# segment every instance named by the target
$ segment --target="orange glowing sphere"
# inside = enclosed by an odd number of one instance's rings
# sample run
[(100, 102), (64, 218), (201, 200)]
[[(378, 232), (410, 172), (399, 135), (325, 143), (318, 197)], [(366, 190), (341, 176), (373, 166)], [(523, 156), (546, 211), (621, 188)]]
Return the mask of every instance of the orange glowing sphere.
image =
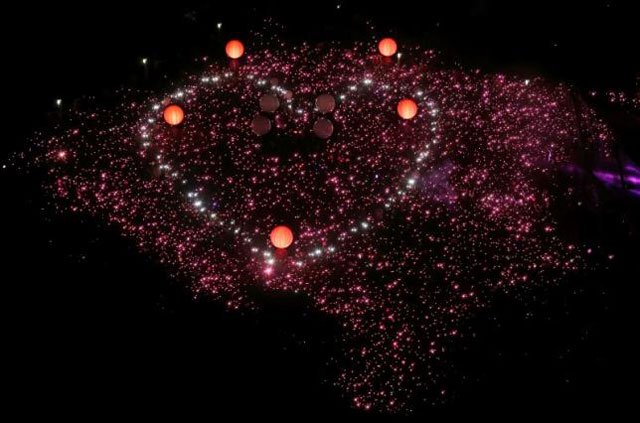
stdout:
[(381, 55), (388, 57), (393, 56), (397, 51), (397, 45), (396, 41), (392, 38), (385, 38), (380, 41), (378, 45), (378, 49)]
[(271, 243), (277, 248), (283, 249), (289, 247), (292, 243), (294, 239), (293, 232), (289, 227), (282, 225), (277, 226), (271, 231), (270, 236)]
[(403, 99), (398, 103), (397, 108), (397, 112), (400, 117), (404, 119), (411, 119), (416, 116), (418, 111), (418, 107), (416, 103), (411, 99)]
[(237, 59), (243, 56), (245, 48), (242, 42), (238, 40), (230, 40), (226, 45), (225, 50), (228, 57), (232, 59)]
[(165, 121), (169, 124), (173, 126), (178, 125), (184, 120), (184, 110), (179, 106), (174, 104), (168, 106), (164, 109), (163, 116)]

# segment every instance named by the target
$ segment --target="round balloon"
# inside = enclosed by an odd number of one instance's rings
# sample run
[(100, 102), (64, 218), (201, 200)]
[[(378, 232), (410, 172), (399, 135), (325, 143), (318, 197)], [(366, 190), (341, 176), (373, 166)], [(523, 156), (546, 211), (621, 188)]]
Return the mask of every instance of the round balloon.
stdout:
[(334, 129), (333, 124), (331, 121), (325, 118), (320, 118), (314, 123), (313, 130), (316, 136), (322, 139), (328, 139), (332, 134)]
[(415, 117), (418, 111), (418, 107), (416, 103), (411, 99), (403, 99), (398, 103), (397, 108), (397, 112), (400, 117), (404, 119), (411, 119)]
[(388, 57), (393, 56), (397, 51), (397, 45), (396, 41), (392, 38), (385, 38), (380, 41), (378, 45), (378, 49), (381, 55)]
[(244, 46), (242, 42), (238, 40), (231, 40), (226, 44), (225, 51), (228, 57), (232, 59), (237, 59), (241, 57), (244, 53)]
[(168, 106), (164, 110), (163, 115), (164, 119), (168, 124), (173, 126), (178, 125), (184, 120), (184, 112), (182, 108), (177, 105), (173, 104)]
[(262, 136), (268, 133), (271, 129), (271, 123), (269, 119), (261, 115), (256, 115), (253, 119), (251, 125), (252, 130), (257, 136)]
[(270, 240), (273, 245), (277, 248), (283, 249), (289, 247), (293, 242), (294, 238), (292, 230), (289, 227), (282, 225), (274, 227), (270, 234)]
[(271, 113), (276, 111), (280, 107), (280, 103), (278, 99), (275, 95), (269, 94), (265, 94), (260, 97), (259, 101), (260, 107), (262, 111)]
[(328, 94), (322, 94), (316, 98), (316, 106), (321, 113), (329, 113), (333, 111), (336, 105), (334, 97)]

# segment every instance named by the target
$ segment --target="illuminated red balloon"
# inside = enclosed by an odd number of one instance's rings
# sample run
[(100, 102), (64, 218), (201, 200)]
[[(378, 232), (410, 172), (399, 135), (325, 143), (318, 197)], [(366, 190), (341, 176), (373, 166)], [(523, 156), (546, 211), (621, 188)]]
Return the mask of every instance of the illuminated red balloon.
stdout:
[(230, 40), (226, 45), (225, 50), (228, 57), (232, 59), (237, 59), (241, 57), (244, 53), (244, 46), (242, 42), (238, 40)]
[(184, 120), (184, 110), (179, 106), (174, 104), (167, 106), (164, 110), (163, 115), (164, 119), (168, 124), (173, 126), (178, 125)]
[(388, 57), (393, 56), (397, 51), (397, 45), (396, 41), (392, 38), (385, 38), (380, 41), (378, 45), (378, 49), (381, 55)]
[(271, 113), (276, 111), (280, 107), (280, 103), (277, 97), (271, 94), (265, 94), (260, 97), (259, 102), (262, 111)]
[(277, 226), (271, 231), (270, 236), (271, 243), (277, 248), (283, 249), (289, 247), (293, 242), (294, 238), (292, 230), (286, 226), (282, 225)]
[(397, 112), (400, 117), (404, 119), (411, 119), (416, 116), (418, 111), (418, 107), (416, 103), (411, 99), (403, 99), (398, 103), (397, 108)]
[(334, 97), (328, 94), (322, 94), (316, 98), (316, 106), (321, 113), (328, 113), (334, 110), (336, 103)]
[(330, 120), (323, 118), (319, 118), (314, 124), (313, 129), (314, 133), (321, 139), (325, 139), (329, 138), (332, 134), (334, 129), (333, 124)]

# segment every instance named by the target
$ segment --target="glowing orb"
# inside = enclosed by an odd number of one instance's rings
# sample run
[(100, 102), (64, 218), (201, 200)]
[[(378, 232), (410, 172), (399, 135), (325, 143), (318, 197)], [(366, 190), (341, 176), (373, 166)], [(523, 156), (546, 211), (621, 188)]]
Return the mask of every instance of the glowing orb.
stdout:
[(414, 100), (408, 99), (403, 99), (398, 103), (397, 108), (397, 112), (400, 117), (404, 119), (411, 119), (417, 115), (418, 107)]
[(385, 38), (380, 41), (378, 45), (378, 49), (381, 55), (388, 57), (393, 56), (397, 51), (397, 45), (396, 41), (392, 38)]
[(277, 226), (271, 231), (270, 236), (271, 243), (277, 248), (283, 249), (289, 247), (292, 243), (294, 238), (292, 230), (288, 226), (281, 225)]
[(179, 106), (174, 104), (167, 106), (164, 110), (163, 115), (164, 119), (168, 124), (173, 126), (178, 125), (184, 120), (184, 110)]
[(313, 130), (316, 136), (322, 139), (328, 139), (332, 134), (334, 129), (333, 124), (330, 120), (324, 118), (320, 118), (314, 123)]
[(244, 52), (244, 46), (241, 41), (237, 40), (231, 40), (226, 44), (225, 51), (228, 57), (232, 59), (237, 59), (243, 56)]
[(322, 94), (316, 98), (316, 106), (321, 113), (328, 113), (334, 110), (336, 103), (334, 97), (328, 94)]

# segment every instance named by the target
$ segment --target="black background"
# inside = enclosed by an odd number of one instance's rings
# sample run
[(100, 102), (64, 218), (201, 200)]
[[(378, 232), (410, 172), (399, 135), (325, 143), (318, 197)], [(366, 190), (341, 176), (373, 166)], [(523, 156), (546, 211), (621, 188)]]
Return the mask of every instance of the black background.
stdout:
[[(2, 380), (6, 400), (21, 413), (87, 417), (200, 412), (212, 419), (227, 413), (265, 417), (336, 415), (363, 419), (377, 416), (353, 410), (330, 383), (334, 369), (326, 364), (335, 348), (335, 329), (329, 319), (309, 312), (299, 297), (266, 298), (263, 312), (231, 314), (209, 299), (194, 300), (183, 281), (170, 280), (165, 271), (108, 228), (87, 217), (54, 215), (46, 205), (37, 178), (3, 171), (2, 182)], [(414, 5), (409, 2), (378, 4), (335, 2), (302, 4), (186, 1), (181, 2), (114, 1), (97, 4), (69, 2), (43, 5), (24, 3), (2, 6), (3, 116), (2, 155), (23, 148), (33, 130), (46, 127), (56, 115), (55, 98), (63, 99), (63, 109), (82, 95), (95, 95), (107, 103), (116, 87), (153, 88), (198, 68), (193, 59), (204, 55), (219, 59), (226, 39), (245, 36), (265, 16), (276, 17), (288, 27), (288, 39), (317, 41), (364, 39), (371, 34), (366, 23), (374, 22), (379, 33), (432, 46), (465, 66), (566, 81), (583, 93), (592, 90), (637, 90), (640, 50), (637, 8), (626, 2), (529, 2), (469, 1)], [(612, 197), (606, 213), (596, 217), (602, 226), (604, 246), (617, 254), (612, 268), (534, 292), (528, 302), (503, 297), (471, 323), (478, 336), (454, 354), (458, 367), (452, 378), (450, 399), (444, 405), (419, 407), (419, 416), (455, 415), (477, 410), (526, 413), (551, 409), (619, 411), (629, 409), (637, 390), (627, 386), (637, 380), (633, 356), (639, 272), (636, 228), (638, 205)], [(638, 162), (638, 118), (596, 101), (592, 104), (612, 125), (623, 148)], [(149, 57), (149, 75), (146, 79), (141, 58)]]

